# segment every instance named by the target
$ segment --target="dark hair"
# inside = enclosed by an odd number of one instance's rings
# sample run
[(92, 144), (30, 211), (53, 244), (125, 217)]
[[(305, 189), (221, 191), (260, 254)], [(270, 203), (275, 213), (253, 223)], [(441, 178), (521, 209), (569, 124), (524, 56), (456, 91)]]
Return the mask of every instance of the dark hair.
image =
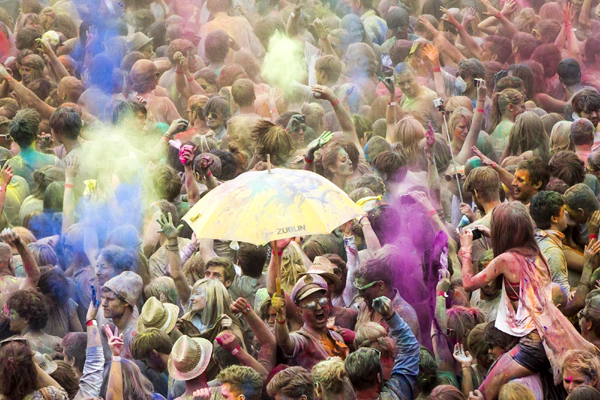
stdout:
[(48, 80), (44, 78), (35, 79), (28, 84), (27, 87), (30, 90), (39, 98), (47, 102), (48, 97), (52, 94), (56, 94), (55, 90), (57, 86), (55, 83)]
[(174, 168), (166, 165), (158, 165), (152, 177), (152, 183), (159, 197), (172, 203), (181, 193), (182, 183), (178, 173)]
[(565, 85), (569, 86), (577, 84), (581, 81), (581, 68), (579, 63), (576, 59), (568, 58), (560, 61), (557, 68), (557, 72), (561, 80)]
[(591, 112), (600, 110), (600, 95), (597, 91), (589, 89), (584, 89), (576, 94), (572, 99), (572, 103), (573, 109), (577, 114), (584, 112)]
[(485, 70), (484, 66), (481, 61), (475, 58), (471, 58), (469, 59), (465, 59), (461, 60), (458, 64), (458, 68), (459, 74), (463, 75), (464, 74), (468, 75), (473, 78), (484, 78), (485, 74)]
[(58, 107), (52, 114), (49, 121), (50, 126), (54, 132), (60, 134), (68, 139), (75, 140), (79, 136), (82, 125), (81, 117), (74, 108), (68, 107)]
[(392, 60), (393, 65), (397, 65), (405, 61), (410, 54), (412, 48), (413, 42), (407, 40), (401, 39), (397, 39), (390, 49), (389, 52), (390, 59)]
[(501, 331), (495, 327), (495, 321), (491, 321), (486, 325), (484, 334), (486, 342), (488, 343), (489, 348), (498, 347), (506, 352), (513, 348), (519, 342), (519, 338), (507, 334)]
[(388, 263), (387, 257), (382, 257), (378, 258), (371, 258), (363, 263), (355, 270), (355, 278), (361, 278), (368, 282), (382, 281), (387, 287), (392, 287), (393, 283), (393, 275), (391, 266)]
[(37, 27), (27, 26), (19, 30), (16, 36), (16, 40), (15, 45), (18, 50), (30, 49), (36, 45), (36, 40), (42, 37), (43, 33), (42, 29)]
[(270, 380), (267, 386), (268, 395), (274, 398), (277, 393), (280, 393), (292, 399), (298, 399), (303, 396), (307, 396), (307, 400), (314, 400), (314, 381), (310, 373), (304, 368), (299, 366), (289, 367), (286, 368), (276, 373)]
[(102, 249), (99, 255), (109, 264), (114, 268), (115, 272), (115, 277), (125, 271), (130, 271), (137, 272), (136, 263), (131, 251), (122, 248), (114, 245), (109, 245)]
[(583, 385), (576, 388), (567, 396), (566, 400), (600, 400), (600, 391), (593, 387), (587, 385)]
[(594, 63), (597, 55), (600, 54), (600, 36), (595, 35), (588, 38), (585, 42), (584, 52), (589, 63)]
[(541, 182), (540, 191), (544, 190), (550, 178), (550, 173), (548, 170), (547, 165), (542, 159), (538, 158), (533, 158), (526, 160), (522, 161), (517, 165), (517, 169), (523, 169), (528, 171), (531, 181), (535, 183)]
[[(541, 90), (536, 86), (536, 82), (534, 74), (529, 65), (524, 64), (519, 64), (511, 65), (508, 70), (512, 75), (514, 77), (520, 78), (522, 81), (525, 94), (528, 98), (532, 98)], [(528, 64), (531, 61), (527, 61)]]
[(532, 55), (538, 45), (537, 40), (531, 34), (524, 32), (517, 32), (512, 38), (512, 42), (514, 47), (518, 48), (518, 52), (522, 59), (529, 59)]
[(429, 395), (434, 388), (440, 384), (440, 380), (437, 374), (437, 364), (434, 357), (428, 349), (422, 346), (420, 347), (419, 366), (419, 371), (417, 378), (416, 386), (419, 390), (419, 391), (425, 395)]
[(25, 341), (15, 340), (0, 346), (0, 393), (12, 399), (22, 399), (33, 392), (37, 388), (38, 380), (37, 372), (33, 358), (33, 352)]
[(585, 171), (584, 162), (580, 160), (576, 153), (569, 151), (560, 151), (553, 156), (548, 164), (550, 175), (560, 179), (568, 185), (572, 186), (578, 183), (582, 183), (585, 177), (586, 172)]
[(234, 179), (236, 174), (237, 168), (237, 162), (235, 158), (231, 152), (225, 151), (217, 149), (213, 149), (209, 152), (220, 158), (221, 164), (221, 169), (220, 174), (216, 177), (223, 181)]
[(176, 39), (171, 41), (168, 47), (167, 52), (167, 56), (169, 60), (172, 64), (175, 64), (173, 57), (176, 52), (181, 52), (183, 56), (187, 56), (187, 53), (194, 50), (194, 45), (189, 40), (183, 39)]
[(69, 357), (74, 358), (75, 362), (74, 361), (75, 366), (79, 371), (83, 371), (86, 359), (87, 338), (87, 334), (84, 332), (69, 332), (63, 337), (62, 342), (63, 352)]
[(408, 158), (403, 150), (401, 152), (395, 151), (385, 151), (376, 155), (372, 161), (372, 167), (380, 173), (386, 174), (388, 180), (396, 180), (400, 181), (404, 179), (408, 171), (407, 172), (406, 166), (408, 162)]
[(141, 113), (147, 116), (147, 111), (146, 107), (142, 104), (137, 102), (131, 101), (123, 101), (116, 104), (112, 111), (112, 121), (113, 125), (117, 125), (127, 119), (135, 118), (136, 114)]
[(510, 40), (504, 37), (496, 35), (487, 36), (484, 41), (490, 43), (489, 49), (491, 53), (497, 56), (497, 61), (503, 64), (505, 64), (508, 60), (512, 54), (512, 44)]
[(56, 360), (57, 368), (50, 376), (67, 392), (69, 399), (73, 399), (79, 391), (79, 379), (77, 375), (73, 369), (70, 364), (65, 361), (61, 360)]
[(53, 267), (42, 267), (39, 281), (37, 286), (42, 294), (48, 298), (56, 305), (67, 305), (69, 302), (69, 287), (67, 279), (63, 272)]
[[(492, 212), (491, 231), (491, 240), (495, 258), (506, 251), (514, 251), (530, 257), (536, 256), (541, 253), (535, 239), (533, 222), (527, 210), (523, 204), (519, 202), (514, 201), (497, 205)], [(508, 236), (506, 232), (512, 232)]]
[(267, 258), (267, 249), (263, 246), (258, 246), (247, 243), (241, 243), (238, 253), (239, 265), (243, 274), (255, 278), (260, 277), (264, 268)]
[(7, 302), (8, 308), (16, 311), (20, 317), (28, 321), (28, 326), (33, 330), (41, 330), (46, 326), (48, 319), (49, 312), (47, 302), (42, 294), (33, 289), (28, 289), (26, 290), (18, 290), (11, 295)]
[(228, 53), (229, 49), (229, 35), (222, 30), (217, 30), (208, 34), (205, 40), (204, 47), (205, 45), (205, 54), (207, 59), (213, 63), (222, 62), (224, 61)]
[(550, 229), (551, 225), (551, 217), (555, 217), (559, 215), (560, 210), (565, 204), (563, 196), (557, 192), (551, 191), (540, 191), (531, 198), (530, 203), (530, 214), (537, 227), (538, 228), (543, 230)]
[(11, 136), (16, 143), (22, 148), (30, 146), (36, 138), (40, 121), (40, 114), (36, 111), (32, 109), (24, 109), (17, 112), (16, 116), (12, 119), (9, 130)]
[(481, 201), (489, 201), (500, 200), (499, 191), (501, 187), (499, 175), (496, 171), (489, 167), (482, 166), (475, 168), (468, 174), (463, 186), (465, 191), (473, 193), (476, 191), (478, 196)]

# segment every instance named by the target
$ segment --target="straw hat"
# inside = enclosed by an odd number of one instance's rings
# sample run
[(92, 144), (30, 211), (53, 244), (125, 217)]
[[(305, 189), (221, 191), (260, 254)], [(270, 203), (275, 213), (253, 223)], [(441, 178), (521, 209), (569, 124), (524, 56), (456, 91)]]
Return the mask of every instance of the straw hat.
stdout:
[(314, 260), (312, 265), (306, 273), (300, 274), (301, 276), (307, 274), (318, 275), (331, 281), (334, 286), (334, 290), (338, 290), (342, 287), (342, 283), (340, 278), (334, 273), (334, 265), (326, 258), (322, 256), (317, 256)]
[(211, 359), (212, 351), (212, 345), (208, 340), (201, 338), (194, 338), (184, 335), (179, 338), (175, 343), (170, 354), (168, 362), (168, 370), (169, 374), (174, 380), (187, 381), (195, 378), (202, 374), (206, 369)]
[(34, 354), (34, 360), (37, 365), (46, 373), (50, 375), (51, 374), (56, 371), (57, 367), (57, 363), (52, 360), (48, 354), (42, 354), (36, 351)]
[(139, 331), (150, 328), (156, 328), (170, 334), (175, 326), (179, 312), (179, 308), (177, 305), (169, 303), (162, 303), (155, 297), (150, 297), (143, 306), (138, 319), (137, 329)]
[(138, 51), (151, 42), (152, 42), (153, 38), (150, 38), (141, 32), (137, 32), (128, 37), (127, 41), (127, 45), (130, 51)]

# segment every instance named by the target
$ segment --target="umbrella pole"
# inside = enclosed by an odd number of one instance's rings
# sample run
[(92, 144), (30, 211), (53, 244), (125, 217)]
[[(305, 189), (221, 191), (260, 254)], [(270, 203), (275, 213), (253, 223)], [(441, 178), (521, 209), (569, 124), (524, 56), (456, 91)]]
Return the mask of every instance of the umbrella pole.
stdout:
[(279, 257), (278, 252), (277, 240), (274, 241), (274, 245), (273, 256), (277, 259), (275, 260), (277, 273), (276, 282), (276, 292), (279, 296), (280, 295), (282, 294), (281, 287), (281, 270)]
[(267, 154), (267, 161), (268, 173), (271, 173), (271, 169), (270, 154)]

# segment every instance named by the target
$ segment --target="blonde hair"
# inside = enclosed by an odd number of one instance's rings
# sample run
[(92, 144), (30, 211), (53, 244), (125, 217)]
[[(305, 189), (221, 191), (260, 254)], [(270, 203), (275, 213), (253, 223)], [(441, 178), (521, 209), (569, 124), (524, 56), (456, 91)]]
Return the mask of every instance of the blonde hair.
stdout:
[(361, 325), (356, 331), (354, 342), (354, 347), (357, 349), (363, 347), (373, 348), (380, 351), (382, 357), (389, 357), (394, 358), (397, 352), (397, 348), (393, 339), (387, 335), (385, 328), (378, 324), (373, 322), (368, 322)]
[(348, 399), (347, 394), (353, 392), (352, 386), (345, 369), (344, 361), (339, 357), (332, 357), (320, 362), (312, 368), (311, 373), (315, 383), (321, 386), (324, 398), (338, 398), (342, 395), (344, 399)]
[(311, 263), (310, 262), (300, 247), (296, 242), (292, 241), (283, 252), (281, 264), (281, 287), (286, 293), (290, 293), (298, 280), (300, 274), (306, 272)]
[(452, 132), (456, 126), (460, 123), (462, 118), (464, 118), (468, 127), (470, 128), (473, 118), (473, 113), (467, 109), (463, 107), (458, 107), (451, 114), (448, 122), (449, 128)]
[(518, 116), (510, 132), (507, 145), (502, 158), (513, 155), (518, 156), (527, 151), (533, 151), (535, 157), (539, 157), (546, 161), (549, 157), (548, 135), (545, 130), (542, 120), (538, 115), (531, 111), (526, 111)]
[(492, 99), (492, 112), (490, 120), (490, 128), (489, 126), (488, 131), (491, 135), (495, 129), (499, 124), (501, 122), (503, 113), (504, 113), (509, 105), (515, 105), (525, 100), (525, 96), (519, 91), (515, 89), (511, 88), (507, 88), (500, 92), (495, 93)]
[(425, 138), (425, 130), (420, 122), (416, 119), (412, 117), (405, 117), (396, 124), (395, 133), (396, 140), (402, 144), (408, 158), (408, 165), (414, 165), (417, 161), (419, 154), (418, 146), (420, 141)]
[(255, 152), (261, 161), (266, 161), (269, 154), (271, 162), (274, 166), (285, 166), (289, 162), (294, 146), (291, 136), (285, 129), (268, 121), (259, 121), (253, 131), (252, 136), (256, 143), (256, 147)]
[(205, 274), (206, 267), (201, 255), (200, 252), (196, 252), (183, 264), (183, 273), (185, 277), (188, 282), (188, 284), (192, 285), (199, 280), (204, 278)]
[(231, 312), (230, 308), (232, 301), (226, 288), (219, 280), (205, 278), (196, 282), (193, 287), (192, 292), (193, 293), (200, 287), (206, 294), (206, 304), (204, 309), (199, 312), (202, 324), (209, 328), (211, 328), (220, 316), (224, 314), (228, 315), (234, 322), (239, 325), (237, 317)]
[(514, 20), (514, 24), (517, 29), (522, 32), (531, 33), (536, 24), (539, 22), (540, 18), (535, 12), (532, 8), (528, 7), (522, 9), (520, 13), (516, 16)]
[(532, 392), (528, 387), (521, 383), (517, 382), (508, 382), (507, 384), (503, 385), (499, 393), (498, 400), (535, 400), (535, 397)]
[[(600, 362), (597, 357), (597, 356), (585, 350), (569, 350), (562, 359), (561, 366), (561, 372), (563, 375), (567, 368), (578, 372), (590, 378), (590, 380), (597, 379), (600, 371)], [(595, 383), (598, 385), (599, 382)]]
[(463, 107), (467, 109), (472, 112), (473, 110), (473, 106), (471, 101), (469, 97), (465, 96), (455, 96), (448, 99), (446, 103), (445, 108), (447, 112), (452, 113), (456, 108)]
[(572, 122), (568, 121), (558, 121), (552, 128), (549, 141), (550, 153), (551, 156), (561, 151), (575, 151), (575, 146), (571, 141), (570, 136), (571, 126)]

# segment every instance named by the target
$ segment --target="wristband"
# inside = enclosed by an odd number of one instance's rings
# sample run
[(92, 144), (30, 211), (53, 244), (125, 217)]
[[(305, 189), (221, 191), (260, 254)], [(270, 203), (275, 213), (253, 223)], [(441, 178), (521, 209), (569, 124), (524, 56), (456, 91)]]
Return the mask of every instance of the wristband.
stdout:
[(194, 81), (194, 77), (192, 76), (186, 80), (188, 81), (186, 82), (190, 82)]
[(340, 102), (340, 100), (338, 99), (334, 100), (336, 101), (331, 102), (332, 107), (333, 107), (337, 106)]
[(238, 354), (241, 348), (239, 345), (231, 351), (231, 354), (235, 356), (236, 355)]
[(436, 72), (441, 72), (441, 67), (437, 66), (433, 68), (433, 71)]
[(589, 236), (589, 240), (596, 239), (596, 240), (598, 239), (598, 235), (596, 234), (590, 234)]
[(69, 188), (70, 189), (74, 188), (74, 185), (69, 183), (66, 183), (65, 186), (65, 188)]
[(121, 357), (119, 356), (112, 356), (112, 361), (115, 362), (119, 362), (121, 361)]
[(0, 192), (4, 192), (8, 189), (7, 188), (6, 186), (0, 186)]
[(205, 173), (205, 177), (208, 179), (209, 178), (213, 175), (211, 170), (210, 169), (206, 175)]
[(430, 212), (429, 210), (428, 217), (431, 217), (437, 213), (438, 212), (434, 209), (433, 208)]
[(457, 26), (457, 30), (463, 30), (465, 29), (463, 25), (459, 24)]
[(171, 140), (168, 136), (164, 135), (161, 137), (161, 140), (165, 140), (163, 141), (168, 142)]
[(185, 72), (178, 70), (174, 71), (178, 74), (182, 74)]
[(493, 162), (491, 166), (494, 170), (497, 166), (497, 163), (495, 162)]
[[(277, 253), (278, 256), (282, 256), (283, 252), (282, 250), (278, 250)], [(272, 254), (274, 257), (275, 253), (275, 250), (272, 250)]]
[(86, 326), (97, 326), (97, 321), (94, 319), (90, 320), (89, 320), (86, 322)]
[(484, 109), (480, 108), (478, 108), (477, 107), (476, 112), (484, 114), (482, 113), (484, 113)]
[(9, 81), (11, 78), (12, 77), (8, 74), (4, 79), (7, 81), (5, 82), (9, 82)]
[(273, 114), (277, 113), (277, 109), (272, 109), (271, 108), (270, 113)]
[(396, 102), (390, 102), (389, 101), (388, 106), (396, 106)]
[(305, 156), (304, 161), (308, 164), (312, 164), (314, 161), (315, 160), (309, 159), (306, 157)]
[(499, 11), (498, 14), (496, 16), (497, 19), (501, 19), (502, 15), (501, 11), (500, 13)]
[(437, 291), (436, 294), (437, 297), (442, 297), (447, 298), (448, 296), (446, 292), (441, 291)]
[(281, 321), (277, 319), (276, 318), (277, 323), (281, 325), (285, 325), (287, 321), (285, 320), (287, 319), (284, 319)]

